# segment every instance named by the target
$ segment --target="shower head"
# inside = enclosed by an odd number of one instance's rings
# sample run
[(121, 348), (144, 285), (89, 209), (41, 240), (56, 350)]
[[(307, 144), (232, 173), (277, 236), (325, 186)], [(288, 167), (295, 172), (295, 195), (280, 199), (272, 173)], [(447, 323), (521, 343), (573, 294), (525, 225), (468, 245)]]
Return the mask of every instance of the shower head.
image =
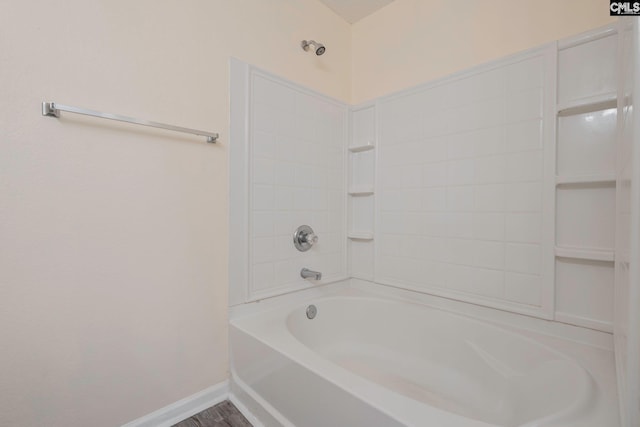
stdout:
[(325, 53), (326, 49), (324, 45), (313, 40), (303, 40), (301, 43), (303, 50), (308, 51), (311, 44), (315, 49), (315, 54), (318, 56), (322, 55)]

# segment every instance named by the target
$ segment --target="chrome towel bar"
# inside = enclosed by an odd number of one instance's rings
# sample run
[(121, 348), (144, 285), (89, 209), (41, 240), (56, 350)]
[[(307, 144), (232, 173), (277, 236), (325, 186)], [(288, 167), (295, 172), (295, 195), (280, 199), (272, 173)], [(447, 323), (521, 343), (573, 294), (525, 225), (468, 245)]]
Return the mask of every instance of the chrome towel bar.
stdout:
[(42, 116), (60, 117), (60, 111), (62, 111), (90, 116), (145, 126), (164, 129), (179, 132), (192, 134), (207, 137), (206, 141), (210, 143), (215, 143), (219, 137), (218, 133), (209, 132), (188, 128), (139, 119), (125, 116), (107, 113), (76, 107), (61, 104), (52, 102), (42, 102)]

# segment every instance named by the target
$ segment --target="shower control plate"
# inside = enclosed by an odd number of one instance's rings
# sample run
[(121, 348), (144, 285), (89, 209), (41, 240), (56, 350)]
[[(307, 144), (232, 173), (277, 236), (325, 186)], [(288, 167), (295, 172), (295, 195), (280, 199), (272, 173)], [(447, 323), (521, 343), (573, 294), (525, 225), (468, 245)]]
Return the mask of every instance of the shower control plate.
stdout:
[(307, 225), (303, 225), (298, 227), (293, 236), (293, 242), (295, 246), (299, 251), (304, 252), (309, 250), (318, 240), (318, 238), (311, 227)]

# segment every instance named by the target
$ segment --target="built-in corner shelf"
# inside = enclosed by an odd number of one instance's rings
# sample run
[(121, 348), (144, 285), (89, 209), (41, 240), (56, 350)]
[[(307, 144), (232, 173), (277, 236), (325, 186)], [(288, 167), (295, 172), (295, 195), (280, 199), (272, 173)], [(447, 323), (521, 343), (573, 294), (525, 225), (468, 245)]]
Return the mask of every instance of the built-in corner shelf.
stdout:
[(348, 238), (356, 240), (367, 240), (369, 241), (374, 239), (374, 235), (373, 232), (349, 232), (348, 234)]
[(557, 110), (558, 116), (568, 116), (588, 113), (617, 107), (617, 92), (609, 92), (604, 94), (574, 100), (558, 105)]
[(599, 261), (611, 262), (615, 261), (615, 255), (614, 251), (610, 250), (593, 249), (583, 248), (555, 247), (555, 255), (558, 257), (586, 260)]
[(366, 196), (373, 195), (374, 191), (373, 187), (353, 187), (349, 189), (348, 194), (352, 196)]
[(564, 176), (556, 176), (556, 185), (582, 184), (591, 184), (612, 183), (616, 183), (616, 176), (613, 174), (603, 174), (599, 175), (586, 175)]
[(360, 144), (351, 146), (347, 149), (351, 152), (356, 153), (371, 150), (375, 148), (375, 144), (371, 141), (367, 141), (367, 142)]

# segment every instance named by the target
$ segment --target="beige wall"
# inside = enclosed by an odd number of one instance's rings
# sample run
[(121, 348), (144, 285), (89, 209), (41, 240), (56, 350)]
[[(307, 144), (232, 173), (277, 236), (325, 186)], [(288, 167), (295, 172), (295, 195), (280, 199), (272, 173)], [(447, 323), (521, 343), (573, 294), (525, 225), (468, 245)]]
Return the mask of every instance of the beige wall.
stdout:
[(352, 33), (353, 67), (352, 102), (357, 103), (425, 82), (478, 64), (545, 43), (613, 22), (608, 11), (608, 0), (466, 0), (462, 1), (440, 0), (397, 0), (376, 13), (354, 24)]
[[(69, 0), (62, 2), (0, 0), (0, 321), (0, 425), (41, 426), (111, 426), (130, 421), (227, 378), (227, 156), (229, 110), (228, 59), (231, 55), (344, 101), (361, 101), (437, 77), (496, 57), (609, 22), (603, 1), (569, 0), (476, 1), (471, 9), (461, 10), (459, 2), (400, 0), (352, 28), (315, 0)], [(220, 144), (212, 147), (198, 138), (122, 125), (66, 114), (60, 120), (40, 117), (40, 104), (44, 99), (220, 132)], [(327, 44), (327, 53), (320, 58), (300, 51), (299, 40), (313, 37)]]
[[(0, 0), (0, 321), (0, 426), (113, 426), (125, 423), (228, 378), (227, 319), (227, 160), (229, 110), (228, 61), (231, 55), (345, 101), (350, 97), (350, 27), (315, 0), (112, 0), (20, 1)], [(40, 102), (47, 100), (220, 132), (220, 145), (208, 145), (200, 138), (144, 129), (66, 114), (60, 120), (40, 116)], [(299, 49), (302, 38), (318, 38), (329, 47), (321, 59)]]

